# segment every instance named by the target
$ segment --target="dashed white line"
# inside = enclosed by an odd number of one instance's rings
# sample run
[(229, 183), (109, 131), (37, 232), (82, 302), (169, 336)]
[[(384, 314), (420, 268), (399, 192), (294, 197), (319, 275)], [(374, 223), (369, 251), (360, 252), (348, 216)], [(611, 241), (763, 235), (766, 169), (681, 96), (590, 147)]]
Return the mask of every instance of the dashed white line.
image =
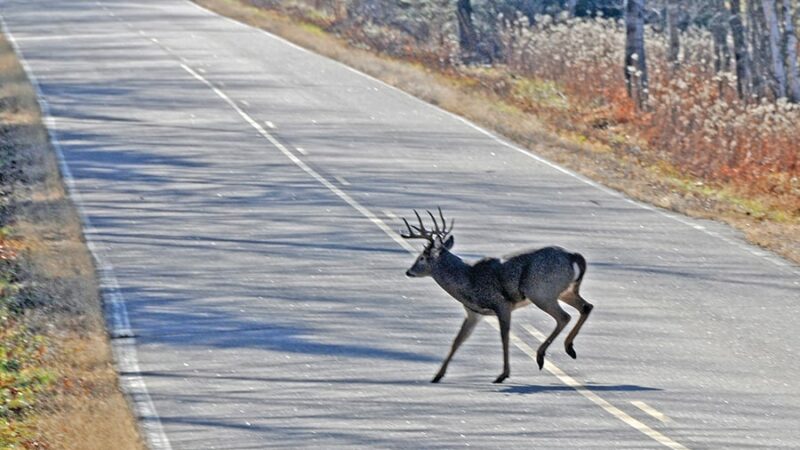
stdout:
[(403, 248), (411, 253), (415, 253), (416, 249), (403, 239), (374, 214), (346, 193), (306, 164), (254, 119), (240, 108), (230, 97), (201, 75), (185, 64), (181, 64), (182, 68), (199, 81), (206, 85), (219, 97), (224, 101), (260, 134), (280, 151), (296, 165), (368, 219)]
[(264, 123), (268, 128), (272, 129), (276, 129), (276, 125), (273, 122), (269, 121), (264, 121)]
[(351, 184), (350, 182), (343, 177), (339, 176), (334, 176), (337, 182), (344, 186), (350, 186)]
[(673, 423), (672, 419), (663, 413), (657, 410), (648, 404), (643, 401), (631, 401), (630, 403), (634, 406), (638, 408), (647, 414), (655, 418), (663, 423)]
[[(545, 360), (544, 369), (556, 377), (564, 384), (572, 388), (584, 397), (599, 406), (604, 410), (621, 421), (666, 447), (678, 450), (687, 450), (687, 447), (677, 442), (629, 415), (580, 383), (548, 360)], [(536, 351), (512, 332), (511, 339), (515, 345), (533, 359), (536, 360)], [(529, 325), (523, 323), (522, 327), (539, 341), (543, 341), (545, 337), (542, 333)]]
[(297, 152), (303, 155), (308, 155), (308, 151), (301, 147), (296, 147)]

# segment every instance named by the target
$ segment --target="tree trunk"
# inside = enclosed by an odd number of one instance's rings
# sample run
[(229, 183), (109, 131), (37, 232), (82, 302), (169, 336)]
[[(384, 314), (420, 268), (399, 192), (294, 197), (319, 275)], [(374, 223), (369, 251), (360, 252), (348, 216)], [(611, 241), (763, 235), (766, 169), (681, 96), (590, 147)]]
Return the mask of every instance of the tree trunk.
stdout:
[(648, 79), (644, 40), (644, 22), (645, 0), (627, 0), (625, 13), (626, 31), (625, 63), (624, 72), (628, 94), (634, 100), (639, 108), (643, 108), (647, 100), (648, 92)]
[(459, 43), (463, 62), (472, 62), (476, 59), (477, 41), (476, 33), (472, 19), (472, 8), (470, 0), (457, 0), (457, 14), (459, 34)]
[(795, 32), (793, 20), (794, 20), (794, 10), (791, 0), (782, 0), (784, 27), (784, 33), (783, 46), (785, 62), (787, 73), (787, 92), (789, 99), (793, 102), (800, 103), (800, 74), (798, 74), (797, 41), (797, 36)]
[(714, 59), (715, 71), (717, 72), (730, 71), (731, 53), (728, 43), (728, 37), (729, 27), (727, 19), (728, 13), (726, 9), (724, 0), (715, 0), (713, 7), (715, 12), (710, 22), (710, 28), (714, 42), (714, 51), (715, 55)]
[(746, 100), (750, 94), (752, 85), (751, 62), (746, 37), (746, 31), (741, 16), (741, 7), (740, 0), (731, 0), (730, 5), (730, 23), (734, 44), (734, 52), (737, 82), (737, 88), (738, 94), (741, 99)]
[(574, 18), (576, 15), (578, 0), (566, 0), (565, 7), (569, 15), (569, 17)]
[(766, 36), (768, 45), (769, 59), (771, 71), (770, 83), (772, 91), (776, 98), (786, 97), (786, 74), (780, 48), (781, 35), (780, 26), (777, 15), (775, 0), (762, 0), (762, 5), (766, 27)]
[(672, 68), (675, 69), (680, 65), (679, 54), (680, 56), (680, 36), (677, 22), (678, 20), (679, 4), (679, 0), (669, 0), (666, 7), (666, 16), (668, 36), (668, 60)]
[(768, 51), (768, 45), (765, 41), (766, 31), (766, 24), (763, 12), (762, 3), (759, 1), (749, 0), (746, 2), (747, 8), (751, 47), (752, 48), (751, 59), (751, 69), (753, 84), (753, 93), (758, 97), (766, 97), (768, 94), (768, 70), (769, 64)]

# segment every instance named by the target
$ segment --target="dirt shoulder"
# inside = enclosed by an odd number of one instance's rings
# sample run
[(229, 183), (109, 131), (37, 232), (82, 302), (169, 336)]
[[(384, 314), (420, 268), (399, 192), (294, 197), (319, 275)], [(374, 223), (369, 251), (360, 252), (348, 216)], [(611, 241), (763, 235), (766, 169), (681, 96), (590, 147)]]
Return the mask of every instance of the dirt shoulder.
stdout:
[(92, 259), (83, 238), (80, 219), (64, 188), (55, 155), (42, 122), (34, 91), (5, 36), (0, 33), (0, 226), (0, 385), (0, 448), (104, 449), (144, 449), (127, 401), (119, 389), (101, 308), (101, 302)]
[(710, 185), (688, 177), (678, 168), (664, 166), (652, 158), (644, 157), (634, 141), (620, 146), (611, 146), (601, 140), (587, 140), (592, 124), (562, 124), (526, 111), (531, 109), (511, 99), (498, 96), (492, 84), (495, 77), (502, 76), (490, 70), (463, 70), (458, 72), (434, 70), (417, 62), (400, 60), (354, 46), (313, 23), (254, 6), (245, 0), (192, 0), (218, 13), (266, 30), (313, 51), (339, 61), (399, 88), (421, 99), (464, 117), (501, 135), (523, 147), (640, 201), (690, 216), (723, 221), (742, 231), (749, 241), (775, 252), (800, 265), (800, 211), (786, 210), (786, 206), (775, 206), (769, 198), (743, 195), (735, 186)]

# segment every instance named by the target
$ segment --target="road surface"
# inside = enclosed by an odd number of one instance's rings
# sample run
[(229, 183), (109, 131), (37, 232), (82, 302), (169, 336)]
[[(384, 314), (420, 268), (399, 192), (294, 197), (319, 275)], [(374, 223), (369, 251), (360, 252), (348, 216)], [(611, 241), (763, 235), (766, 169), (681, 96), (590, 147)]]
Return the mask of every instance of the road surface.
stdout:
[[(800, 361), (798, 349), (799, 268), (745, 243), (737, 232), (717, 223), (691, 219), (643, 206), (517, 149), (462, 120), (334, 62), (180, 0), (0, 0), (0, 12), (38, 85), (54, 142), (63, 155), (66, 176), (86, 221), (86, 233), (98, 261), (123, 384), (131, 396), (152, 448), (457, 448), (788, 448), (800, 448)], [(597, 307), (576, 341), (577, 361), (563, 353), (562, 336), (550, 349), (547, 368), (540, 372), (528, 353), (554, 325), (549, 317), (532, 307), (515, 312), (511, 378), (502, 386), (490, 383), (502, 370), (499, 335), (489, 322), (482, 324), (456, 357), (441, 385), (429, 383), (459, 326), (464, 311), (431, 281), (403, 277), (417, 250), (395, 234), (412, 209), (439, 206), (455, 221), (456, 252), (469, 259), (554, 243), (582, 253), (590, 261), (582, 292)]]

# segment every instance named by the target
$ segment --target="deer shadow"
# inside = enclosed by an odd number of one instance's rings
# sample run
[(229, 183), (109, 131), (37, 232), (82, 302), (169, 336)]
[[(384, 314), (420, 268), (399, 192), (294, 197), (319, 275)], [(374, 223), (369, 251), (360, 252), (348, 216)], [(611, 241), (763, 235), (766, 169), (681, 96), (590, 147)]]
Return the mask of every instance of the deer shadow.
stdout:
[[(556, 385), (521, 385), (507, 386), (499, 390), (500, 393), (513, 394), (522, 394), (520, 395), (554, 392), (572, 391), (576, 388), (564, 385)], [(641, 392), (662, 391), (662, 389), (644, 386), (623, 384), (611, 385), (593, 384), (589, 384), (584, 386), (588, 390), (594, 392)]]

